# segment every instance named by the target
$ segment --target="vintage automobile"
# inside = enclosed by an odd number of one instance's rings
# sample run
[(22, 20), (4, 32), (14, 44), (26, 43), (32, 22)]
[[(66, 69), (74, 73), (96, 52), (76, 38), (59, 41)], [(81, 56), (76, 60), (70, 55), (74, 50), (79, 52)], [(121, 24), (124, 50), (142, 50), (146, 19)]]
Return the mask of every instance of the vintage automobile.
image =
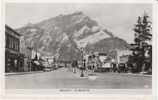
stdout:
[(52, 70), (50, 69), (52, 68), (46, 67), (42, 70), (45, 72), (48, 72)]
[(111, 68), (111, 63), (103, 63), (102, 65), (102, 69), (107, 72), (109, 72), (110, 71), (112, 67)]
[(38, 61), (37, 60), (33, 60), (32, 62), (31, 60), (31, 67), (32, 65), (31, 70), (34, 71), (38, 71), (43, 69), (43, 64), (42, 64)]
[(118, 66), (118, 70), (119, 74), (121, 72), (127, 72), (126, 64), (124, 63), (119, 63)]
[(105, 62), (100, 65), (102, 66), (96, 67), (98, 68), (94, 71), (97, 72), (110, 72), (112, 70), (111, 63), (107, 62)]
[(48, 62), (43, 62), (43, 66), (44, 66), (43, 70), (44, 72), (48, 72), (52, 70), (52, 68), (49, 64)]
[(54, 71), (55, 70), (59, 68), (59, 64), (58, 63), (54, 63), (53, 66)]

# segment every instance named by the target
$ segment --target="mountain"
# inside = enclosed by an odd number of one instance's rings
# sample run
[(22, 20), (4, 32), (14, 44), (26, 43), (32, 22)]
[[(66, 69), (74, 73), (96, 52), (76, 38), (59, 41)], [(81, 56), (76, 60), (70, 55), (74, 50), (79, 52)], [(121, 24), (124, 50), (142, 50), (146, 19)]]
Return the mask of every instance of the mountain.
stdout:
[(112, 49), (115, 48), (123, 49), (127, 49), (129, 46), (125, 40), (124, 42), (124, 40), (114, 36), (111, 32), (106, 29), (99, 26), (97, 22), (84, 14), (85, 13), (79, 12), (75, 12), (75, 13), (64, 15), (60, 15), (40, 22), (35, 24), (29, 24), (25, 26), (18, 29), (16, 30), (23, 35), (22, 42), (22, 48), (30, 46), (39, 51), (43, 55), (54, 55), (58, 54), (59, 55), (59, 59), (66, 60), (78, 59), (81, 58), (81, 53), (79, 49), (80, 47), (85, 48), (86, 51), (94, 51), (107, 52)]

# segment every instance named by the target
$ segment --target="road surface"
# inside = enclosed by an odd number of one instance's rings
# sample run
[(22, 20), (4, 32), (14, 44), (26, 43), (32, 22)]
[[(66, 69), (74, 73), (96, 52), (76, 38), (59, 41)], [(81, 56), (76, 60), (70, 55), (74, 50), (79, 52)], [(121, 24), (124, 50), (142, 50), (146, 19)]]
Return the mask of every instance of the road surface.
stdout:
[(49, 89), (68, 88), (79, 88), (98, 89), (146, 89), (146, 88), (150, 89), (152, 84), (152, 80), (151, 76), (129, 75), (131, 74), (123, 73), (96, 73), (97, 78), (94, 80), (87, 79), (89, 78), (87, 77), (81, 78), (80, 76), (80, 72), (75, 73), (77, 74), (72, 73), (69, 69), (65, 68), (61, 68), (59, 69), (54, 71), (48, 72), (36, 73), (20, 75), (16, 75), (6, 76), (6, 88), (9, 89)]

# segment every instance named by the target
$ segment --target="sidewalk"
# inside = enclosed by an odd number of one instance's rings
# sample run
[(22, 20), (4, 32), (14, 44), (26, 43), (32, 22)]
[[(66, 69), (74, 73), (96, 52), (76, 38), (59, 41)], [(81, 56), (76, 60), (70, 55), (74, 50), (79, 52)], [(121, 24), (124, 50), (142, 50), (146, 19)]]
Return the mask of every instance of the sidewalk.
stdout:
[(126, 74), (136, 76), (147, 76), (152, 77), (152, 75), (140, 73), (123, 73)]
[(152, 75), (145, 74), (141, 73), (123, 73), (111, 72), (100, 73), (98, 72), (94, 72), (96, 75), (108, 73), (121, 75), (125, 76), (129, 75), (130, 76), (134, 76), (147, 77), (152, 77)]
[(17, 72), (5, 73), (5, 77), (6, 76), (18, 75), (31, 74), (38, 73), (42, 73), (44, 71), (32, 71), (30, 72)]

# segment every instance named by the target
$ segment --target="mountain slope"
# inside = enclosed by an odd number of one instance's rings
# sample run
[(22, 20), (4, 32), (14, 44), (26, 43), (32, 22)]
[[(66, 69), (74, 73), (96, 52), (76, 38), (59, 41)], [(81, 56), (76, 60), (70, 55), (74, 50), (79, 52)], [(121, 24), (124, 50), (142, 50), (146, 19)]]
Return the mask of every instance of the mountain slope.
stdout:
[[(27, 46), (22, 47), (26, 47), (30, 46), (42, 53), (44, 55), (53, 55), (60, 54), (59, 58), (63, 60), (69, 60), (81, 58), (81, 55), (78, 49), (82, 47), (86, 49), (84, 50), (92, 51), (96, 51), (101, 49), (102, 52), (106, 52), (115, 47), (115, 48), (126, 49), (128, 48), (128, 44), (123, 40), (113, 36), (113, 34), (106, 29), (102, 29), (95, 20), (90, 19), (90, 18), (81, 12), (76, 12), (71, 14), (65, 15), (60, 15), (53, 18), (48, 19), (35, 24), (29, 24), (21, 28), (20, 28), (16, 30), (24, 36), (23, 41), (26, 43), (22, 43), (22, 44)], [(114, 45), (112, 47), (112, 44), (116, 44)]]

